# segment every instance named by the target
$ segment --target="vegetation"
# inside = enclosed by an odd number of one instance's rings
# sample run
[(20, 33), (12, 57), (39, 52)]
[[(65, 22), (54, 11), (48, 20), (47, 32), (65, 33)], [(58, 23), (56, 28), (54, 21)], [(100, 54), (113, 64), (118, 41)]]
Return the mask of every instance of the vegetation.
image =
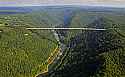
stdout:
[[(39, 77), (43, 76), (50, 77), (125, 77), (125, 50), (125, 33), (124, 29), (125, 19), (125, 13), (124, 9), (110, 8), (103, 8), (92, 7), (94, 8), (86, 7), (82, 8), (78, 7), (52, 6), (44, 7), (22, 7), (14, 8), (14, 7), (10, 10), (11, 8), (4, 10), (0, 10), (0, 76), (5, 77)], [(54, 30), (59, 36), (60, 43), (59, 45), (52, 31), (48, 30), (27, 30), (26, 27), (76, 27), (95, 28), (108, 29), (105, 31), (94, 31), (72, 30)]]
[(56, 44), (53, 42), (46, 39), (41, 39), (41, 37), (30, 31), (25, 29), (25, 27), (18, 27), (20, 28), (13, 27), (3, 26), (5, 27), (0, 27), (1, 32), (0, 35), (0, 54), (0, 75), (3, 77), (33, 77), (38, 74), (46, 70), (47, 70), (47, 64), (48, 66), (47, 60), (51, 53), (56, 47)]
[[(78, 32), (74, 37), (70, 38), (70, 40), (67, 46), (67, 48), (71, 48), (65, 51), (68, 52), (64, 54), (64, 58), (61, 58), (60, 62), (56, 64), (57, 66), (53, 70), (51, 69), (49, 74), (48, 77), (71, 77), (69, 76), (76, 77), (124, 77), (125, 75), (125, 71), (124, 67), (125, 67), (124, 63), (125, 47), (125, 38), (119, 34), (114, 27), (116, 27), (117, 25), (116, 23), (115, 26), (113, 22), (105, 18), (103, 18), (101, 17), (89, 24), (88, 23), (88, 27), (102, 28), (106, 28), (109, 29), (110, 30), (104, 31), (88, 31)], [(113, 28), (115, 29), (110, 29), (108, 28)], [(119, 27), (118, 31), (120, 29)]]

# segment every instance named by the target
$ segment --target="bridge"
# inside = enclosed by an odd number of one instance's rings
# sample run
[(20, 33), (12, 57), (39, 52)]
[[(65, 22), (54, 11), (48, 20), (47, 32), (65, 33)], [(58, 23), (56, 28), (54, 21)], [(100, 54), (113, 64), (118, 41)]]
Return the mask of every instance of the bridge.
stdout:
[(97, 31), (103, 31), (111, 29), (114, 29), (112, 28), (107, 29), (99, 28), (25, 28), (28, 30), (84, 30)]

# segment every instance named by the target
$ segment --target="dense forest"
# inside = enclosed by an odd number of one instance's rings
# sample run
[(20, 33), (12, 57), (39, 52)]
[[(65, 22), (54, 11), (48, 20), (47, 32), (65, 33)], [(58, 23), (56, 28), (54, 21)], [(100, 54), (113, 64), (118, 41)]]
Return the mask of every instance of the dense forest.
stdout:
[[(77, 34), (77, 36), (71, 38), (67, 46), (66, 53), (67, 51), (65, 58), (62, 59), (60, 64), (55, 68), (51, 69), (47, 77), (124, 77), (125, 75), (125, 68), (124, 70), (125, 64), (124, 65), (125, 55), (125, 37), (122, 36), (118, 34), (115, 28), (114, 29), (110, 29), (106, 31), (84, 31), (80, 33)], [(116, 24), (115, 24), (111, 21), (107, 20), (104, 18), (99, 18), (96, 20), (87, 26), (89, 26), (99, 28), (104, 28), (117, 27), (113, 25), (118, 25)]]

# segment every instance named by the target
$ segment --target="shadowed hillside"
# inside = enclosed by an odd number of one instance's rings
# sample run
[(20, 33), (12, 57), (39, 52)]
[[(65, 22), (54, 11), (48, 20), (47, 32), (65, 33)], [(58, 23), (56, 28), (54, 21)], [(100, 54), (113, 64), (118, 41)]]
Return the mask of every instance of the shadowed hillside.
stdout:
[[(120, 68), (124, 67), (124, 64), (121, 63), (124, 61), (119, 62), (118, 58), (124, 59), (123, 56), (122, 56), (125, 50), (124, 47), (125, 47), (125, 43), (124, 38), (119, 36), (114, 30), (108, 30), (106, 31), (83, 31), (83, 33), (80, 33), (76, 36), (70, 39), (70, 41), (67, 46), (70, 49), (66, 50), (67, 53), (65, 57), (62, 61), (60, 65), (58, 65), (57, 69), (54, 69), (53, 67), (53, 72), (51, 69), (50, 75), (49, 73), (48, 77), (95, 77), (114, 77), (114, 75), (120, 77), (124, 76), (125, 73), (123, 71), (125, 70)], [(114, 23), (110, 21), (109, 21), (104, 18), (98, 18), (90, 24), (88, 24), (88, 27), (101, 28), (112, 27), (114, 26), (110, 23)], [(111, 64), (113, 66), (110, 68), (109, 67), (110, 64), (107, 64), (110, 63), (109, 58), (110, 60), (116, 55), (120, 55), (112, 59), (118, 59), (112, 64), (115, 64), (116, 68), (114, 67), (112, 67), (115, 66)], [(119, 74), (114, 70), (117, 69), (119, 72)], [(110, 70), (110, 74), (111, 73), (110, 75), (108, 71), (105, 70)], [(111, 56), (110, 57), (110, 58), (107, 57)], [(118, 63), (120, 64), (117, 64)]]

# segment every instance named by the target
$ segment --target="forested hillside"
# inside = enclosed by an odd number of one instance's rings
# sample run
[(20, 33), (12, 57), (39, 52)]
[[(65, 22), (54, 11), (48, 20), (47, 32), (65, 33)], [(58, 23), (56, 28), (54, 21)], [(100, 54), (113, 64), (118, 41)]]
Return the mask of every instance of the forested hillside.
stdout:
[[(66, 53), (64, 54), (64, 58), (61, 59), (59, 64), (57, 63), (58, 66), (52, 70), (50, 70), (50, 72), (48, 75), (48, 77), (124, 77), (125, 75), (125, 71), (124, 67), (125, 67), (124, 63), (125, 49), (125, 37), (122, 36), (117, 33), (117, 29), (113, 28), (117, 26), (117, 28), (118, 28), (117, 24), (114, 24), (114, 22), (102, 17), (95, 20), (86, 27), (102, 28), (106, 28), (108, 30), (104, 31), (84, 31), (71, 38), (70, 39), (69, 43), (67, 45)], [(110, 29), (111, 28), (113, 29)]]
[[(53, 52), (56, 47), (57, 44), (54, 42), (47, 39), (52, 39), (50, 38), (44, 38), (46, 37), (45, 35), (41, 36), (37, 34), (36, 33), (29, 30), (26, 30), (25, 27), (14, 27), (4, 26), (0, 26), (0, 75), (3, 77), (33, 77), (42, 72), (46, 71), (48, 68), (48, 64), (47, 60), (51, 53), (52, 52)], [(44, 31), (45, 33), (50, 32), (48, 31)]]

